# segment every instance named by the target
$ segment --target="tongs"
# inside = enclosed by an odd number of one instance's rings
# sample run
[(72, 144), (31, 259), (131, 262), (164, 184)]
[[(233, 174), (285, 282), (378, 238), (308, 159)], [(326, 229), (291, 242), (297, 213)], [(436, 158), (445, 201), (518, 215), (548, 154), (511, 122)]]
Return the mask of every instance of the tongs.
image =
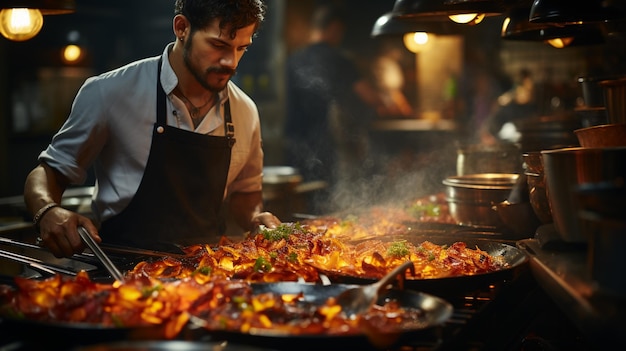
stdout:
[(95, 240), (91, 236), (85, 228), (81, 226), (78, 227), (78, 232), (81, 238), (105, 267), (114, 279), (120, 282), (124, 282), (124, 277), (123, 275), (104, 252)]
[(413, 274), (415, 269), (412, 261), (407, 261), (394, 269), (378, 281), (371, 284), (348, 289), (337, 296), (337, 303), (341, 306), (343, 314), (348, 318), (353, 319), (358, 315), (367, 311), (377, 301), (379, 293), (384, 289), (395, 279), (400, 275), (403, 283), (404, 281), (406, 269), (410, 269)]

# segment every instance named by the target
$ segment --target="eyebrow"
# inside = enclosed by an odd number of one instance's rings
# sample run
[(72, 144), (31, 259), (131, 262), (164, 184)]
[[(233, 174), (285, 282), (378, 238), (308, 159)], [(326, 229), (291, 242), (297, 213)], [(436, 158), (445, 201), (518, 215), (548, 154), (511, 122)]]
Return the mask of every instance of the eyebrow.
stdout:
[[(206, 40), (215, 41), (216, 41), (226, 46), (233, 47), (233, 46), (230, 41), (226, 41), (217, 37), (211, 37)], [(242, 47), (246, 48), (249, 47), (252, 43), (252, 41), (244, 45), (236, 46), (240, 48)]]

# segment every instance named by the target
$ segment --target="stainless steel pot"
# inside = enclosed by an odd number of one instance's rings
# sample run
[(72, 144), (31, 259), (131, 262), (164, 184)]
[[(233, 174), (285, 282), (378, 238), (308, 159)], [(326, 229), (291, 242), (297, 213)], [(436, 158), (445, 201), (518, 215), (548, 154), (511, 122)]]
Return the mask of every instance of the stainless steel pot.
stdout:
[(484, 173), (521, 173), (522, 169), (522, 161), (520, 149), (515, 144), (505, 143), (491, 145), (474, 144), (461, 146), (457, 149), (456, 171), (459, 176), (464, 175)]
[(499, 215), (493, 208), (495, 205), (505, 201), (511, 192), (520, 174), (504, 173), (482, 173), (468, 175), (447, 177), (443, 182), (446, 187), (446, 199), (449, 205), (450, 213), (457, 223), (462, 225), (489, 226), (501, 227), (503, 224)]

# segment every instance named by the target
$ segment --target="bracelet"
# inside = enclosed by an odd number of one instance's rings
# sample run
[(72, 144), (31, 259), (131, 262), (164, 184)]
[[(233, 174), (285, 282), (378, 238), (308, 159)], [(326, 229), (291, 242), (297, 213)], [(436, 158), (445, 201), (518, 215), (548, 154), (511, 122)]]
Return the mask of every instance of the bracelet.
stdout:
[(33, 221), (35, 228), (36, 232), (39, 233), (39, 225), (42, 218), (48, 211), (55, 207), (60, 207), (60, 205), (56, 203), (52, 202), (54, 203), (49, 203), (45, 205), (37, 211), (37, 212), (33, 217)]

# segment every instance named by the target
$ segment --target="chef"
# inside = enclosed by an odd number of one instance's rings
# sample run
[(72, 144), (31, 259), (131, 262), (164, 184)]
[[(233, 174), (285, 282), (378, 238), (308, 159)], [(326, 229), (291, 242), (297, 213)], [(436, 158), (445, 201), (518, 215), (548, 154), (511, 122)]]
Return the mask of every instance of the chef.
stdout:
[[(173, 30), (176, 40), (166, 46), (161, 55), (140, 60), (86, 80), (75, 97), (69, 117), (38, 158), (39, 164), (26, 177), (24, 193), (26, 206), (32, 215), (40, 243), (58, 257), (68, 257), (85, 249), (76, 228), (83, 226), (97, 242), (101, 242), (156, 250), (173, 251), (185, 245), (213, 242), (225, 232), (224, 204), (229, 203), (228, 211), (244, 230), (252, 230), (262, 224), (270, 228), (276, 227), (281, 221), (263, 208), (261, 188), (262, 184), (263, 154), (258, 112), (255, 103), (230, 80), (265, 16), (266, 5), (260, 0), (176, 0)], [(61, 197), (69, 185), (84, 183), (91, 166), (96, 178), (92, 204), (93, 219), (60, 207)]]

